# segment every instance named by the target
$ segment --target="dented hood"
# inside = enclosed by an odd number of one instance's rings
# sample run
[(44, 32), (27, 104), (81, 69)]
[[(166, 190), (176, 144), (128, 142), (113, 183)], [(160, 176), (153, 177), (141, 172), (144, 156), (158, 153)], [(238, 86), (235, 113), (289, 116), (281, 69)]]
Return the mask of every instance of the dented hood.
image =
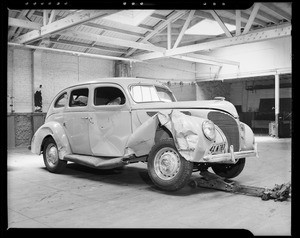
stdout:
[(204, 100), (202, 101), (191, 101), (169, 102), (161, 102), (141, 103), (132, 105), (132, 109), (209, 109), (220, 110), (229, 113), (234, 117), (238, 117), (238, 114), (234, 105), (231, 103), (227, 101), (219, 100)]

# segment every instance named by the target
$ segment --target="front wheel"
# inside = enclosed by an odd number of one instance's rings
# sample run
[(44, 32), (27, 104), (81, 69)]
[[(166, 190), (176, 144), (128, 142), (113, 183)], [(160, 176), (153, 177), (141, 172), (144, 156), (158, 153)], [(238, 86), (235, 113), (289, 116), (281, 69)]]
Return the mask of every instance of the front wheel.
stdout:
[(160, 188), (167, 191), (175, 191), (180, 189), (184, 187), (189, 180), (193, 169), (193, 163), (188, 161), (181, 156), (177, 150), (174, 143), (173, 139), (166, 139), (161, 141), (154, 145), (149, 154), (147, 164), (148, 169), (148, 173), (153, 183)]
[(241, 173), (244, 168), (245, 164), (245, 158), (240, 158), (236, 164), (215, 164), (211, 166), (212, 170), (218, 175), (222, 177), (228, 178), (232, 178), (236, 177)]
[(44, 163), (48, 171), (55, 173), (59, 173), (63, 171), (67, 164), (67, 161), (61, 160), (59, 158), (57, 145), (52, 137), (48, 137), (50, 138), (47, 138), (44, 144), (43, 151), (43, 157)]

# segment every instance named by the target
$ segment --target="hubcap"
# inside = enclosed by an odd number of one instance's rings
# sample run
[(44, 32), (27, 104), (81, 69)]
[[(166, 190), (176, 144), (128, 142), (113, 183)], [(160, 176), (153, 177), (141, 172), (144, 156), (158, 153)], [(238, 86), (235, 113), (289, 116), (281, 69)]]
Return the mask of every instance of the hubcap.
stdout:
[(159, 178), (163, 179), (164, 180), (169, 180), (175, 177), (179, 170), (180, 166), (180, 158), (177, 152), (173, 148), (167, 147), (158, 151), (154, 159), (154, 169)]
[(46, 151), (46, 156), (47, 162), (51, 167), (55, 166), (55, 165), (58, 161), (58, 152), (56, 146), (53, 144), (49, 144)]

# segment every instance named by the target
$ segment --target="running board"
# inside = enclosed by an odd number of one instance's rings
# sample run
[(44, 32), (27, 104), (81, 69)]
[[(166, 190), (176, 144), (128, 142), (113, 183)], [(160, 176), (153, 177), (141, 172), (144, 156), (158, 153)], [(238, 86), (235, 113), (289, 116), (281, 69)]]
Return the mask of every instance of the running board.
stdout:
[(70, 161), (73, 162), (84, 165), (89, 167), (101, 169), (110, 169), (123, 166), (126, 164), (128, 164), (128, 162), (124, 161), (127, 159), (123, 157), (112, 158), (102, 157), (89, 156), (76, 154), (69, 154), (64, 156), (64, 160)]

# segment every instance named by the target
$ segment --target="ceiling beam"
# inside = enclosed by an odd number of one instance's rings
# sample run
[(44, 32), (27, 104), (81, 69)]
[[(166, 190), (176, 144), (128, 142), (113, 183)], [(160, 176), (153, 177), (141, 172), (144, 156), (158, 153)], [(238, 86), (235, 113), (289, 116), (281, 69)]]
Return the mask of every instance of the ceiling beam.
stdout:
[[(119, 32), (130, 35), (136, 35), (142, 37), (145, 35), (143, 34), (128, 30), (124, 30), (127, 29), (129, 29), (127, 28), (137, 31), (148, 31), (149, 29), (148, 30), (149, 27), (146, 29), (142, 27), (134, 26), (126, 24), (119, 23), (117, 24), (118, 28), (108, 26), (112, 24), (114, 24), (115, 26), (116, 23), (110, 20), (105, 19), (101, 19), (101, 24), (99, 23), (88, 22), (81, 24), (83, 25), (92, 27), (97, 28), (108, 30), (108, 31)], [(35, 11), (34, 16), (41, 17), (43, 16), (43, 13), (39, 11)], [(55, 20), (58, 20), (64, 18), (57, 15), (55, 16)], [(150, 27), (152, 31), (154, 29)]]
[(50, 48), (37, 46), (20, 44), (16, 43), (9, 42), (8, 45), (10, 46), (19, 47), (23, 47), (33, 49), (43, 50), (48, 51), (58, 52), (70, 54), (77, 56), (84, 56), (88, 57), (106, 59), (113, 60), (117, 60), (135, 62), (139, 62), (139, 60), (135, 60), (121, 57), (110, 56), (106, 55), (93, 54), (80, 52), (76, 51), (65, 50)]
[(167, 49), (171, 49), (172, 37), (171, 31), (172, 33), (171, 23), (169, 22), (167, 26)]
[(223, 64), (239, 66), (240, 64), (240, 62), (230, 60), (222, 59), (211, 56), (204, 55), (192, 53), (187, 54), (185, 55), (191, 57), (195, 58), (209, 61), (221, 64), (222, 66)]
[(48, 23), (48, 17), (49, 19), (48, 14), (48, 10), (43, 10), (43, 26), (46, 26)]
[[(161, 31), (166, 27), (167, 27), (168, 23), (172, 22), (179, 18), (187, 12), (184, 10), (179, 10), (181, 11), (175, 11), (173, 12), (168, 16), (167, 20), (161, 22), (156, 25), (154, 30), (145, 35), (146, 36), (142, 39), (139, 39), (138, 42), (143, 42), (148, 40), (156, 34)], [(135, 52), (135, 49), (130, 49), (126, 55), (126, 57), (130, 56), (131, 54)]]
[(239, 36), (241, 33), (241, 10), (236, 10), (236, 36)]
[(147, 25), (143, 24), (139, 24), (138, 27), (143, 28), (145, 30), (146, 29), (148, 31), (154, 31), (154, 27)]
[(63, 39), (58, 39), (58, 37), (54, 37), (56, 38), (50, 38), (50, 42), (55, 44), (59, 44), (75, 46), (84, 48), (89, 49), (95, 49), (99, 50), (112, 52), (121, 54), (126, 52), (124, 51), (126, 50), (115, 48), (117, 47), (109, 47), (96, 45), (95, 42), (93, 44), (89, 44), (85, 43), (72, 41)]
[(177, 47), (179, 44), (184, 34), (190, 23), (190, 22), (194, 15), (195, 11), (196, 10), (191, 10), (181, 30), (178, 37), (177, 38), (173, 46), (173, 48), (177, 48)]
[[(14, 26), (10, 27), (9, 31), (8, 32), (8, 40), (10, 40), (14, 35), (18, 28), (19, 27), (12, 27)], [(19, 19), (22, 19), (28, 14), (29, 10), (23, 10), (18, 14), (17, 18)]]
[(261, 5), (261, 3), (255, 3), (252, 11), (249, 18), (245, 28), (244, 29), (242, 34), (247, 34), (249, 31), (254, 21), (254, 19), (255, 19), (259, 9)]
[(109, 31), (116, 32), (122, 34), (130, 35), (131, 36), (144, 37), (144, 34), (139, 33), (132, 31), (130, 31), (122, 29), (109, 26), (106, 26), (102, 24), (90, 22), (88, 22), (84, 24), (84, 26), (88, 26), (94, 28), (101, 29)]
[(15, 18), (13, 18), (9, 17), (8, 22), (8, 24), (9, 26), (18, 27), (34, 30), (38, 30), (40, 29), (42, 25), (38, 23), (32, 22), (27, 20), (23, 20)]
[(167, 17), (166, 16), (155, 13), (154, 13), (149, 16), (152, 18), (154, 18), (162, 20), (167, 20)]
[[(188, 42), (194, 42), (202, 38), (203, 40), (203, 36), (201, 35), (188, 35), (186, 34), (182, 37), (181, 44)], [(155, 45), (160, 42), (167, 42), (168, 40), (168, 36), (166, 35), (158, 35), (160, 36), (156, 36), (151, 39), (152, 44), (156, 44)], [(171, 45), (175, 43), (176, 37), (179, 35), (177, 34), (171, 34)]]
[(56, 10), (52, 10), (49, 18), (48, 24), (52, 23), (55, 18), (56, 14)]
[[(25, 16), (26, 19), (30, 20), (30, 19), (33, 15), (35, 11), (36, 10), (30, 10)], [(14, 37), (15, 38), (17, 38), (21, 33), (24, 29), (22, 28), (17, 28), (19, 29), (15, 32)]]
[(285, 19), (290, 22), (291, 22), (291, 15), (288, 13), (279, 8), (272, 3), (269, 3), (265, 2), (261, 4), (264, 4), (262, 5), (266, 7), (273, 12), (279, 16)]
[(146, 60), (165, 57), (177, 55), (181, 54), (185, 54), (199, 51), (212, 49), (236, 45), (261, 41), (271, 39), (289, 36), (291, 35), (291, 24), (282, 24), (284, 25), (275, 26), (262, 29), (254, 30), (247, 34), (242, 35), (229, 38), (225, 37), (220, 39), (186, 46), (179, 47), (175, 49), (166, 50), (165, 53), (154, 52), (156, 53), (148, 53), (140, 55), (133, 57), (136, 59), (142, 60)]
[[(241, 11), (241, 22), (243, 22), (247, 23), (248, 19), (249, 19), (250, 15), (246, 13)], [(267, 25), (267, 22), (264, 21), (257, 18), (255, 18), (253, 23), (258, 25), (265, 26)], [(233, 15), (237, 14), (236, 13), (236, 10), (226, 10), (226, 12), (228, 12), (232, 14)]]
[(210, 10), (210, 12), (211, 14), (218, 23), (222, 29), (225, 33), (227, 37), (232, 37), (232, 34), (231, 33), (225, 25), (224, 23), (218, 15), (215, 10)]
[(107, 10), (103, 11), (95, 10), (83, 10), (85, 11), (78, 12), (56, 21), (42, 27), (40, 31), (38, 30), (34, 30), (20, 36), (14, 40), (14, 42), (24, 44), (28, 43), (33, 42), (42, 38), (69, 28), (79, 25), (88, 21), (90, 21), (100, 17), (103, 17), (119, 11), (117, 10)]
[(130, 48), (141, 49), (149, 51), (160, 52), (165, 52), (165, 48), (161, 47), (159, 47), (148, 44), (132, 41), (124, 40), (119, 38), (115, 38), (106, 36), (83, 32), (72, 30), (74, 31), (69, 31), (61, 32), (62, 35), (76, 38), (86, 40), (98, 42), (113, 45), (121, 46)]

